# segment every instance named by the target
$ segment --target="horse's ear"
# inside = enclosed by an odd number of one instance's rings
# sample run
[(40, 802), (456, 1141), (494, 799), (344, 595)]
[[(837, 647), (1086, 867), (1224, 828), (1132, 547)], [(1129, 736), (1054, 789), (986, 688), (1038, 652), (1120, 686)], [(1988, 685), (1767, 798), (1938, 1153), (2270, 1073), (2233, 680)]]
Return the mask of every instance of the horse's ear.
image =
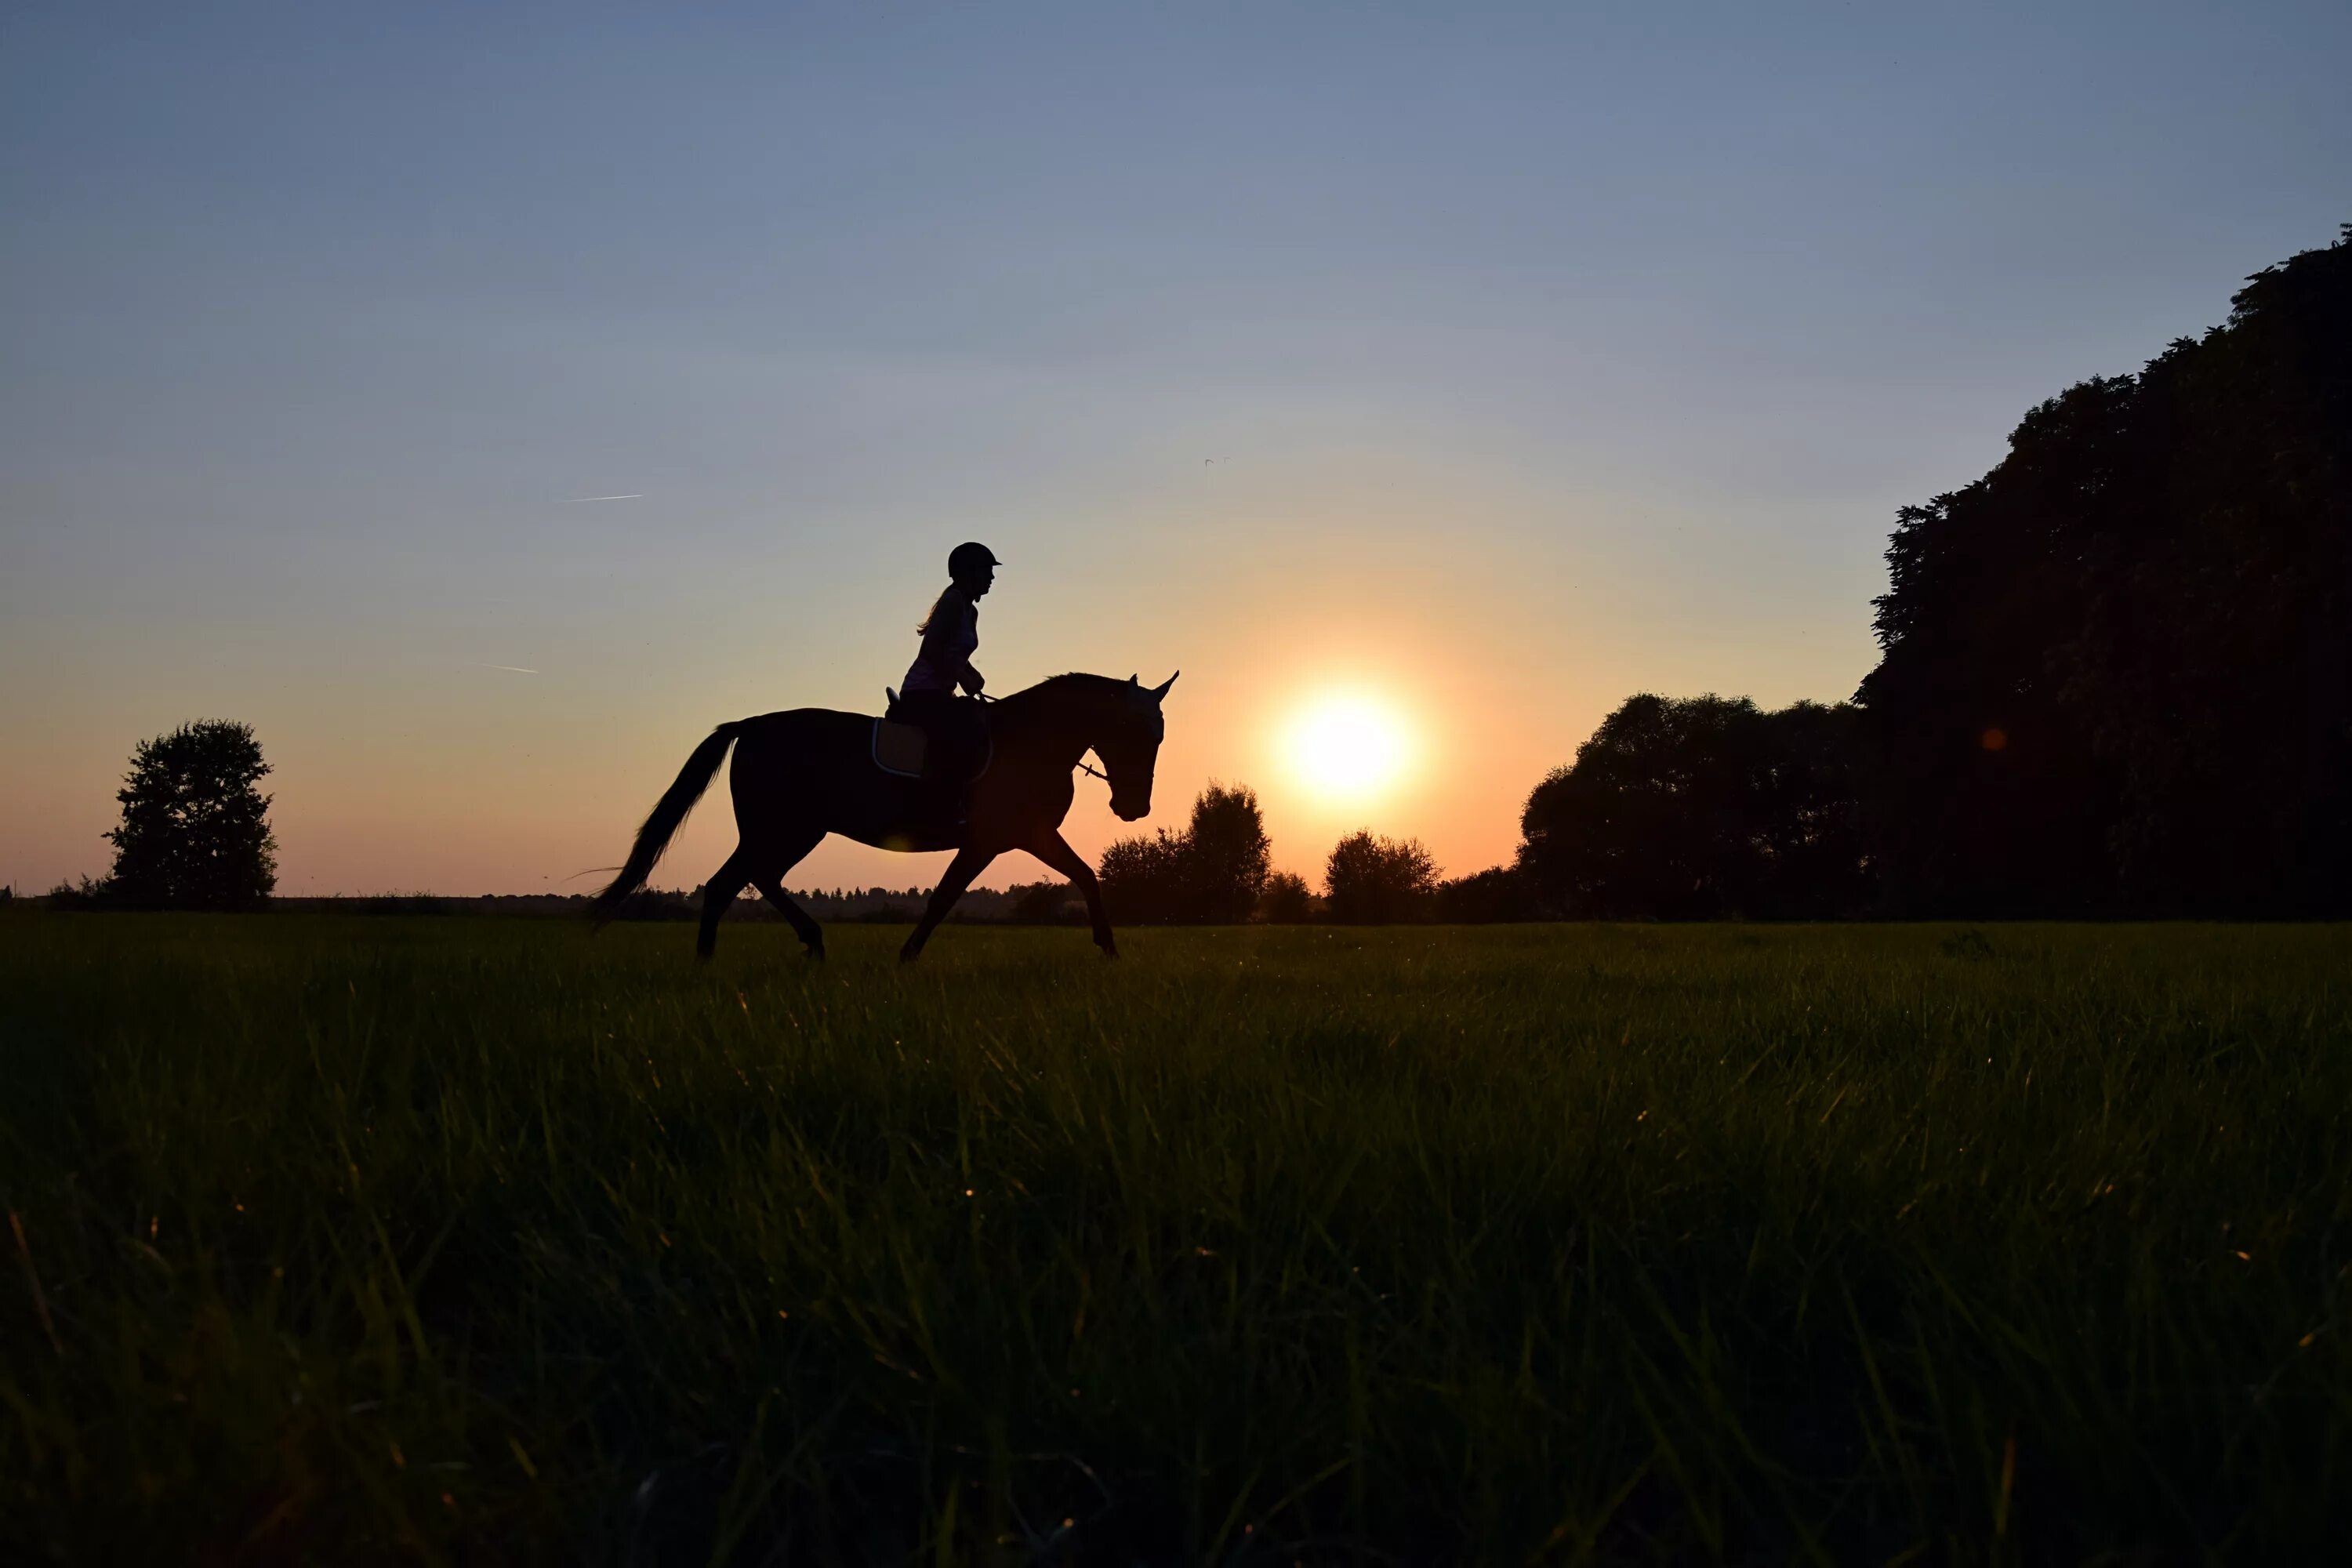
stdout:
[(1155, 701), (1162, 700), (1181, 674), (1179, 670), (1152, 690), (1151, 694)]
[(1131, 673), (1129, 682), (1130, 686), (1139, 687), (1139, 675), (1136, 673)]

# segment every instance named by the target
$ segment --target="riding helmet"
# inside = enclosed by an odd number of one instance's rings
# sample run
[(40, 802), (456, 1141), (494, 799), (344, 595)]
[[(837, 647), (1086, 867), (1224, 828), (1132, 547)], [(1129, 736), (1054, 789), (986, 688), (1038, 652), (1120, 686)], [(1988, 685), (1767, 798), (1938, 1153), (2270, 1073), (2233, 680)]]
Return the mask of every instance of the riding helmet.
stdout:
[(976, 574), (983, 568), (1002, 564), (987, 547), (976, 542), (968, 542), (955, 547), (949, 558), (948, 565), (951, 579), (960, 580)]

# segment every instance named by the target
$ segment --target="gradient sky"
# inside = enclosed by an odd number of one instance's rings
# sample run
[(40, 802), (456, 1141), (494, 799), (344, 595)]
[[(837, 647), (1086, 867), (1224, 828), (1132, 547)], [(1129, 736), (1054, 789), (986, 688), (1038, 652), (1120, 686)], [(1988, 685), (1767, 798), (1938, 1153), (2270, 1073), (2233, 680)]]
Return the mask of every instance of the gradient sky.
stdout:
[[(2331, 239), (2352, 211), (2352, 5), (119, 5), (19, 2), (0, 21), (0, 869), (22, 891), (106, 869), (117, 783), (134, 742), (200, 715), (252, 721), (273, 763), (282, 892), (585, 890), (712, 722), (801, 704), (871, 709), (903, 672), (950, 545), (976, 536), (1009, 563), (983, 609), (980, 664), (1001, 691), (1068, 668), (1159, 679), (1179, 666), (1154, 822), (1174, 826), (1211, 775), (1260, 789), (1281, 864), (1310, 872), (1348, 827), (1421, 837), (1454, 874), (1508, 858), (1526, 791), (1631, 691), (1843, 699), (1875, 658), (1867, 624), (1894, 510), (1980, 474), (2030, 404), (2219, 321), (2243, 274)], [(1319, 691), (1381, 693), (1421, 739), (1412, 776), (1370, 802), (1318, 800), (1284, 766), (1282, 725)], [(793, 884), (929, 883), (940, 864), (830, 841)], [(725, 807), (705, 805), (657, 880), (698, 882), (732, 843)], [(1084, 779), (1070, 837), (1091, 853), (1121, 829)], [(1041, 874), (1013, 856), (989, 881)]]

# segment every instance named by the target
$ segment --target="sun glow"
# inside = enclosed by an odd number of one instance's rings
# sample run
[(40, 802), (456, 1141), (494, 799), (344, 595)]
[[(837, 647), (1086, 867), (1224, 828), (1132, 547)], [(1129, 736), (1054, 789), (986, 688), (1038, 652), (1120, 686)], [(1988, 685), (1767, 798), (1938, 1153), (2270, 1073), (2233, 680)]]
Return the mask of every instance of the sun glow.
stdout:
[(1407, 732), (1392, 710), (1374, 700), (1358, 696), (1337, 696), (1322, 699), (1300, 715), (1290, 727), (1289, 748), (1292, 767), (1300, 780), (1318, 794), (1332, 798), (1357, 799), (1378, 794), (1395, 781), (1408, 762)]

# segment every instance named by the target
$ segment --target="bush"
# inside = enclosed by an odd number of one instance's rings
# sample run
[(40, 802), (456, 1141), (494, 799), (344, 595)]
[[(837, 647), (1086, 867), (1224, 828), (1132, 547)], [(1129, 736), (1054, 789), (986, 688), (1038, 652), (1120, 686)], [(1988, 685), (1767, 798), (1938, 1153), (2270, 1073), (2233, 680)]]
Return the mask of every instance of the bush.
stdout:
[(85, 876), (77, 884), (61, 881), (47, 894), (46, 904), (51, 910), (84, 910), (106, 908), (114, 902), (111, 887), (107, 880), (96, 880)]
[(351, 912), (372, 916), (448, 916), (459, 911), (453, 901), (423, 893), (377, 895), (352, 901)]
[(1097, 874), (1108, 914), (1116, 924), (1171, 923), (1183, 919), (1185, 845), (1179, 837), (1163, 828), (1153, 835), (1117, 840), (1104, 850)]
[(1437, 878), (1433, 858), (1418, 839), (1393, 840), (1360, 831), (1341, 839), (1332, 851), (1326, 868), (1327, 907), (1330, 919), (1344, 923), (1377, 924), (1429, 919), (1433, 913)]
[(1546, 918), (1535, 889), (1514, 867), (1494, 867), (1468, 876), (1441, 882), (1435, 891), (1437, 919), (1449, 923), (1490, 923), (1533, 921)]
[(612, 907), (604, 918), (625, 921), (698, 921), (700, 914), (700, 889), (691, 894), (645, 889), (629, 895)]
[(1015, 884), (1005, 890), (1010, 903), (1004, 918), (1009, 923), (1065, 925), (1087, 923), (1087, 919), (1082, 898), (1071, 883), (1048, 881), (1028, 884)]
[(1257, 798), (1247, 786), (1225, 786), (1213, 782), (1195, 802), (1188, 828), (1180, 835), (1162, 829), (1154, 835), (1118, 840), (1105, 850), (1098, 872), (1108, 913), (1115, 923), (1237, 923), (1249, 918), (1268, 881), (1270, 847)]
[(1270, 923), (1303, 923), (1312, 920), (1315, 912), (1314, 896), (1303, 877), (1288, 872), (1274, 872), (1269, 875), (1262, 890), (1255, 913), (1258, 920)]

